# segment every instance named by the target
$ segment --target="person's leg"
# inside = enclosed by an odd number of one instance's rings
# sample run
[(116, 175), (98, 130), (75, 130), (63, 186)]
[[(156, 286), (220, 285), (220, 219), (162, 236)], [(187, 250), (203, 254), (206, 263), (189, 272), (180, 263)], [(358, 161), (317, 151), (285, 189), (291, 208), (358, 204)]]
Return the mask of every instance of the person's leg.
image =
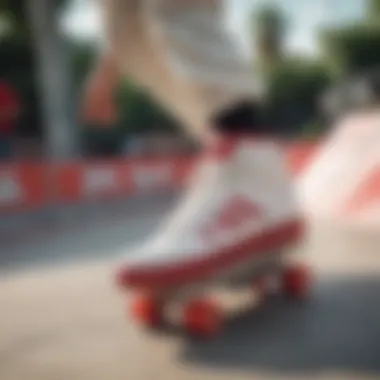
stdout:
[(258, 97), (257, 77), (252, 69), (251, 60), (240, 54), (238, 46), (223, 24), (222, 1), (192, 1), (155, 0), (143, 1), (126, 0), (122, 3), (115, 0), (102, 0), (106, 3), (108, 49), (117, 60), (120, 71), (144, 87), (181, 122), (188, 132), (202, 141), (210, 130), (221, 120), (236, 122), (232, 128), (239, 128), (237, 114), (232, 119), (228, 113), (243, 114), (247, 121), (250, 116), (256, 125), (256, 105), (254, 100)]
[[(259, 100), (261, 90), (257, 75), (252, 67), (251, 58), (243, 55), (239, 50), (239, 46), (224, 24), (223, 1), (191, 1), (177, 2), (169, 0), (156, 0), (149, 9), (149, 16), (159, 33), (159, 41), (165, 49), (160, 52), (165, 55), (163, 59), (171, 76), (176, 77), (181, 86), (175, 93), (175, 103), (172, 107), (183, 108), (184, 124), (191, 129), (198, 128), (228, 132), (261, 132), (265, 127)], [(187, 93), (187, 100), (182, 94)]]

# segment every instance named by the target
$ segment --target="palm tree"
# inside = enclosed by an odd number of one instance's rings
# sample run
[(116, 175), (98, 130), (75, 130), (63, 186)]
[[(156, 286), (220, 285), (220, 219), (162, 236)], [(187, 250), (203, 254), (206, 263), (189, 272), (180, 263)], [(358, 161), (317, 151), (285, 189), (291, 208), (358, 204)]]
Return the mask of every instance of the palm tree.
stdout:
[(256, 51), (261, 65), (264, 66), (271, 65), (277, 62), (282, 58), (283, 52), (283, 43), (286, 30), (286, 23), (282, 14), (278, 8), (266, 6), (260, 9), (257, 13), (253, 15), (252, 24), (252, 31), (254, 38), (254, 51)]
[(371, 21), (372, 22), (380, 24), (380, 0), (368, 0), (367, 7), (367, 20)]

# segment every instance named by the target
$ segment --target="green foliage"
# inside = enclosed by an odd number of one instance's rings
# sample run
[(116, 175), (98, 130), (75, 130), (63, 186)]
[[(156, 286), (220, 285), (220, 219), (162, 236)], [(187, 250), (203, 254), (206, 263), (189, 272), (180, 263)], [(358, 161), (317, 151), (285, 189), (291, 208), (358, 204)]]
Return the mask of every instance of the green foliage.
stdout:
[(319, 120), (311, 120), (308, 122), (301, 128), (300, 137), (303, 140), (310, 141), (319, 139), (321, 135), (325, 132), (326, 126)]
[(317, 62), (298, 59), (289, 59), (276, 65), (270, 73), (268, 80), (268, 99), (267, 110), (270, 120), (276, 125), (278, 125), (283, 134), (290, 134), (297, 133), (304, 124), (317, 117), (319, 108), (319, 100), (321, 93), (331, 84), (331, 77), (328, 70), (324, 66)]
[(286, 24), (285, 19), (283, 15), (280, 10), (276, 7), (268, 6), (263, 6), (257, 13), (254, 17), (253, 21), (253, 25), (256, 25), (255, 29), (261, 36), (271, 37), (271, 39), (276, 39), (282, 36), (286, 29)]
[(23, 134), (40, 133), (40, 110), (34, 77), (31, 73), (35, 71), (35, 65), (33, 52), (31, 46), (20, 41), (16, 41), (8, 39), (2, 41), (0, 45), (0, 67), (1, 79), (5, 79), (11, 83), (15, 88), (21, 99), (22, 107), (22, 112), (19, 130), (18, 132)]
[[(0, 15), (4, 18), (6, 18), (10, 25), (13, 40), (29, 40), (31, 35), (30, 30), (28, 18), (27, 0), (0, 0)], [(49, 0), (49, 5), (58, 12), (60, 12), (69, 0)]]
[(377, 24), (380, 23), (380, 0), (367, 0), (367, 20)]
[(26, 20), (26, 12), (25, 8), (26, 0), (0, 0), (0, 14), (4, 14), (9, 15), (13, 19), (16, 21), (20, 22)]
[(350, 75), (366, 71), (379, 66), (380, 62), (380, 25), (370, 24), (358, 24), (339, 29), (332, 29), (324, 31), (321, 37), (325, 58), (328, 63), (335, 71), (338, 75)]
[(252, 23), (252, 32), (255, 37), (255, 50), (258, 54), (258, 60), (263, 68), (272, 64), (281, 59), (284, 39), (286, 34), (287, 24), (284, 16), (278, 8), (270, 6), (263, 6), (258, 12), (253, 14)]
[(89, 71), (90, 71), (96, 56), (96, 51), (93, 44), (87, 43), (72, 43), (70, 51), (71, 55), (71, 60), (73, 67), (74, 82), (78, 90), (82, 85)]
[[(0, 13), (8, 12), (14, 15), (17, 20), (25, 20), (26, 18), (26, 4), (28, 0), (0, 0)], [(49, 2), (55, 6), (57, 10), (61, 9), (65, 5), (66, 5), (69, 0), (49, 0)]]
[(120, 123), (124, 130), (128, 133), (140, 133), (156, 131), (175, 131), (175, 123), (171, 115), (167, 112), (144, 91), (139, 88), (129, 81), (123, 81), (120, 85), (118, 93), (118, 99), (119, 111), (121, 116)]
[(0, 0), (0, 14), (2, 18), (6, 19), (9, 26), (9, 35), (11, 35), (14, 41), (19, 40), (24, 40), (28, 38), (30, 34), (27, 19), (26, 6), (25, 8), (26, 0)]

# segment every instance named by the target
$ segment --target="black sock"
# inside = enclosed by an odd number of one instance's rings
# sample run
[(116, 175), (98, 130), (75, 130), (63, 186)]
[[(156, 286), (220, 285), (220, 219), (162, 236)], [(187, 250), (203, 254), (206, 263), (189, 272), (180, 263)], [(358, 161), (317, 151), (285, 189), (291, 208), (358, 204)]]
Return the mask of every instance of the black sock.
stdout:
[(270, 134), (269, 126), (265, 119), (262, 104), (247, 101), (238, 103), (231, 107), (218, 112), (212, 119), (213, 126), (218, 132), (236, 134), (242, 133), (247, 134)]

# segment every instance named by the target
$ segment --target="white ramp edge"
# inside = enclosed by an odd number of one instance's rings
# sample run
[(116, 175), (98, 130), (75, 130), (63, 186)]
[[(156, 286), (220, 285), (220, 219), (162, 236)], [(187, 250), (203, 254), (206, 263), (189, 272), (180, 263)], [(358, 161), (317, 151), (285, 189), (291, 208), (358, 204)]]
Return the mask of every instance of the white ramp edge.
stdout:
[(371, 226), (380, 226), (380, 111), (367, 111), (344, 117), (340, 120), (322, 145), (309, 166), (297, 180), (297, 190), (301, 206), (308, 217), (313, 218), (334, 220), (354, 224), (367, 224)]

